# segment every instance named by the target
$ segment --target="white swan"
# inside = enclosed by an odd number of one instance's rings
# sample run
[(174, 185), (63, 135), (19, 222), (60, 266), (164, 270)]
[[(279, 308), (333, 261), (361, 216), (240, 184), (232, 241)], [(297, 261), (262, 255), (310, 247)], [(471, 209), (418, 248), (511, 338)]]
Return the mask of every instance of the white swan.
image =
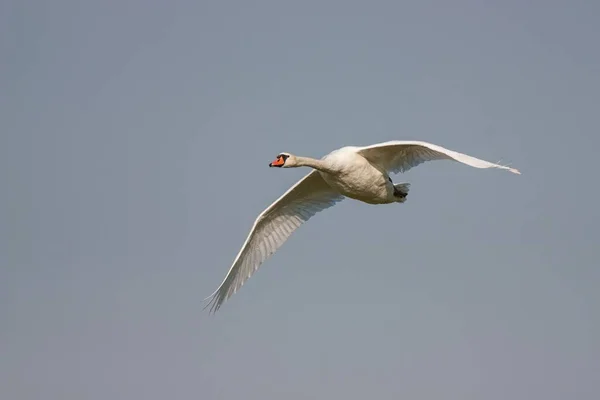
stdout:
[(282, 153), (268, 166), (290, 168), (306, 166), (314, 169), (292, 187), (258, 216), (246, 240), (221, 284), (214, 293), (205, 299), (208, 303), (205, 308), (211, 306), (210, 312), (216, 312), (225, 301), (236, 292), (264, 261), (276, 251), (298, 227), (317, 213), (330, 207), (347, 197), (371, 204), (405, 203), (409, 187), (409, 183), (393, 184), (388, 174), (393, 173), (404, 172), (426, 161), (439, 160), (454, 160), (478, 168), (501, 168), (520, 175), (516, 169), (482, 160), (422, 141), (391, 141), (363, 147), (348, 146), (338, 149), (320, 159), (296, 156), (288, 153)]

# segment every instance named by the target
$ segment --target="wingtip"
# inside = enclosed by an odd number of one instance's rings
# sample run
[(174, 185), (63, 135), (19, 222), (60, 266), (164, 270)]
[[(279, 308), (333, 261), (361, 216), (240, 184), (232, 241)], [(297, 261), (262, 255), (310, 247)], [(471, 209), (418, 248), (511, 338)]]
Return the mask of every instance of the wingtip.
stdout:
[(517, 169), (513, 168), (509, 168), (509, 171), (515, 174), (521, 175), (521, 172)]
[(216, 292), (209, 296), (203, 300), (203, 304), (204, 302), (205, 304), (203, 308), (203, 311), (209, 308), (208, 313), (211, 314), (215, 314), (218, 309), (220, 305), (218, 303), (217, 298), (217, 294)]

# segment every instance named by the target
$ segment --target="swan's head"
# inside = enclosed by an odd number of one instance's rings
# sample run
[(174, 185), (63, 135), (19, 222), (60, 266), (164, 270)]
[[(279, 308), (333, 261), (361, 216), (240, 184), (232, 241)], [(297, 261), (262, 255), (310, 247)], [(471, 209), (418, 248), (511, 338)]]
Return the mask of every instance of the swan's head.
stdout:
[(295, 162), (295, 160), (294, 156), (288, 153), (280, 153), (269, 165), (269, 167), (293, 167)]

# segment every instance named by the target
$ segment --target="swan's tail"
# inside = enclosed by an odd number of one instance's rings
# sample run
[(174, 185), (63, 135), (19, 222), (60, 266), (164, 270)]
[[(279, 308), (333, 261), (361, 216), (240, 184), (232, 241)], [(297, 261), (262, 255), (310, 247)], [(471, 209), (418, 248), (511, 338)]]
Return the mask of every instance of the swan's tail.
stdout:
[(397, 202), (404, 203), (408, 194), (410, 185), (410, 183), (402, 183), (400, 184), (394, 184), (394, 195), (397, 199)]

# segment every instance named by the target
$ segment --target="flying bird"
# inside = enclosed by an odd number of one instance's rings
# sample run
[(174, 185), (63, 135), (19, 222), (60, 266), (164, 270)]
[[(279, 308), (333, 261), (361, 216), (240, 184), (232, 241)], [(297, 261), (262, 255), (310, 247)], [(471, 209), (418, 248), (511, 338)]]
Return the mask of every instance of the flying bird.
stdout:
[(477, 168), (495, 168), (504, 169), (516, 174), (521, 173), (516, 169), (486, 161), (433, 144), (421, 141), (390, 141), (361, 147), (347, 146), (333, 151), (320, 159), (298, 156), (288, 153), (280, 153), (268, 167), (287, 168), (308, 167), (313, 169), (260, 214), (255, 221), (247, 238), (222, 282), (215, 292), (205, 299), (211, 313), (216, 312), (228, 298), (235, 294), (260, 266), (269, 257), (286, 241), (295, 230), (317, 213), (331, 207), (346, 197), (374, 205), (406, 202), (410, 183), (394, 184), (389, 174), (404, 172), (426, 161), (441, 160), (453, 160)]

